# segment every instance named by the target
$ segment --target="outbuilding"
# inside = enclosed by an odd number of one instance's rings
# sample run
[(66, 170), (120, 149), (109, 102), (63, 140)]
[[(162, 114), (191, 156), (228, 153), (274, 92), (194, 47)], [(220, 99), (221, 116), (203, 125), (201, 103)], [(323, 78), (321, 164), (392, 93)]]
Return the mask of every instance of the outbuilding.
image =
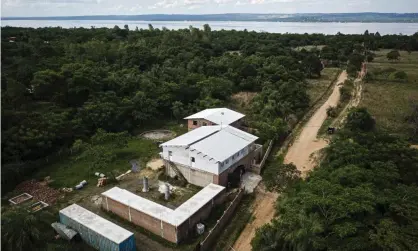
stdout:
[(133, 233), (103, 218), (76, 204), (73, 204), (59, 211), (60, 222), (76, 231), (85, 242), (96, 249), (102, 251), (135, 251), (136, 249), (135, 241)]

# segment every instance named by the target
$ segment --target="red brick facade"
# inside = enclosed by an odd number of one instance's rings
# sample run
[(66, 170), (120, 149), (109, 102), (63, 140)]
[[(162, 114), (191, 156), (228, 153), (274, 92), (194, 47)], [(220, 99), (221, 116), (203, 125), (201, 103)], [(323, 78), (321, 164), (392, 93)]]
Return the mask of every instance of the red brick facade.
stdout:
[(188, 237), (196, 229), (196, 224), (207, 218), (215, 205), (223, 203), (224, 197), (224, 191), (215, 197), (195, 213), (187, 220), (178, 226), (175, 226), (155, 218), (142, 212), (104, 196), (102, 202), (102, 208), (115, 214), (161, 237), (173, 243), (178, 243)]

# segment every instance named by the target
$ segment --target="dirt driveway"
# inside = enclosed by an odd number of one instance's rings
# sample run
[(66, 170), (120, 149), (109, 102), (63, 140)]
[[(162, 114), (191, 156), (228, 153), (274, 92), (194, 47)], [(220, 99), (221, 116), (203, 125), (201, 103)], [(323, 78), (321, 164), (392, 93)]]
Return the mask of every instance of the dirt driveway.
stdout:
[[(304, 127), (298, 138), (289, 149), (285, 158), (285, 163), (293, 162), (302, 173), (304, 178), (308, 170), (312, 169), (314, 165), (311, 161), (311, 154), (325, 147), (328, 143), (324, 140), (317, 140), (317, 136), (319, 129), (327, 117), (326, 110), (329, 106), (336, 106), (339, 100), (340, 96), (339, 90), (343, 82), (347, 79), (347, 74), (344, 70), (340, 75), (331, 95), (325, 103), (317, 110)], [(262, 186), (259, 186), (256, 191), (256, 200), (254, 204), (253, 214), (255, 218), (252, 222), (248, 223), (239, 237), (231, 250), (240, 251), (251, 251), (251, 241), (255, 235), (256, 229), (271, 221), (273, 219), (275, 211), (275, 204), (279, 194), (275, 193), (266, 192)]]
[(317, 135), (320, 128), (327, 117), (327, 113), (326, 112), (328, 107), (337, 105), (339, 101), (340, 97), (340, 89), (342, 85), (339, 84), (343, 83), (347, 78), (347, 74), (344, 70), (340, 75), (334, 88), (333, 91), (326, 102), (319, 108), (309, 120), (303, 128), (298, 138), (294, 141), (293, 145), (289, 148), (284, 161), (286, 163), (294, 163), (298, 169), (302, 172), (302, 177), (306, 176), (307, 172), (313, 168), (315, 164), (312, 160), (312, 154), (325, 147), (328, 143), (323, 139), (317, 139)]
[(256, 193), (256, 197), (255, 201), (253, 205), (253, 214), (254, 220), (250, 222), (246, 225), (244, 229), (235, 243), (232, 250), (239, 251), (251, 251), (251, 241), (255, 235), (256, 229), (271, 221), (273, 219), (275, 212), (275, 205), (278, 195), (277, 193), (268, 192), (261, 186), (257, 187)]

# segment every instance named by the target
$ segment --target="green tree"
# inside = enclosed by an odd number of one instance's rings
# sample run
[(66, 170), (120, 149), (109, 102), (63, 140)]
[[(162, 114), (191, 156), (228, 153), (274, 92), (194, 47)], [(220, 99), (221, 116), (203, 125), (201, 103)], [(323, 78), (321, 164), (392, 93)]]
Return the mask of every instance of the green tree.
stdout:
[(14, 208), (2, 214), (2, 229), (1, 233), (2, 237), (2, 250), (24, 251), (29, 250), (41, 250), (45, 246), (46, 234), (44, 229), (50, 226), (48, 220), (52, 217), (47, 217), (45, 213), (30, 213), (26, 210), (22, 208)]
[(372, 117), (368, 112), (366, 108), (356, 108), (352, 110), (351, 110), (347, 116), (347, 119), (346, 126), (352, 130), (358, 130), (369, 131), (373, 129), (375, 125), (375, 121)]
[(400, 54), (398, 50), (394, 50), (390, 51), (387, 55), (387, 59), (392, 61), (395, 60), (399, 60), (400, 56)]
[(322, 62), (321, 61), (317, 56), (313, 54), (309, 54), (308, 56), (303, 59), (302, 63), (303, 69), (307, 72), (308, 76), (308, 77), (312, 77), (312, 75), (314, 75), (321, 76), (321, 72), (323, 68)]

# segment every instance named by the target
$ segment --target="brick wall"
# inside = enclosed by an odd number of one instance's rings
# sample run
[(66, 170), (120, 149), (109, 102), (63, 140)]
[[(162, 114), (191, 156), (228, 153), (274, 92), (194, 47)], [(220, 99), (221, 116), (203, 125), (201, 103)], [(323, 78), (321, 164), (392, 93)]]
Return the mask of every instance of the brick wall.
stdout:
[(104, 198), (102, 201), (102, 205), (103, 209), (110, 211), (128, 221), (130, 221), (136, 225), (140, 226), (157, 235), (173, 243), (177, 243), (176, 227), (162, 221), (142, 212), (136, 210), (118, 202), (104, 196)]
[[(192, 119), (188, 120), (188, 130), (191, 130), (205, 125), (203, 124), (206, 123), (206, 125), (210, 126), (211, 125), (216, 125), (216, 124), (210, 121), (203, 119)], [(193, 121), (197, 121), (197, 125), (193, 125)]]
[(173, 243), (177, 243), (185, 239), (196, 230), (196, 224), (207, 218), (214, 206), (223, 202), (225, 193), (221, 192), (214, 198), (201, 208), (187, 220), (177, 227), (162, 221), (147, 214), (143, 213), (111, 199), (103, 195), (102, 208), (119, 216), (126, 220), (131, 222)]
[(238, 193), (223, 214), (219, 219), (216, 224), (213, 228), (209, 230), (207, 235), (203, 241), (199, 243), (195, 250), (205, 251), (210, 249), (216, 241), (218, 236), (222, 232), (225, 225), (229, 220), (235, 211), (236, 208), (238, 204), (241, 200), (243, 195), (244, 195), (244, 189), (240, 189)]

